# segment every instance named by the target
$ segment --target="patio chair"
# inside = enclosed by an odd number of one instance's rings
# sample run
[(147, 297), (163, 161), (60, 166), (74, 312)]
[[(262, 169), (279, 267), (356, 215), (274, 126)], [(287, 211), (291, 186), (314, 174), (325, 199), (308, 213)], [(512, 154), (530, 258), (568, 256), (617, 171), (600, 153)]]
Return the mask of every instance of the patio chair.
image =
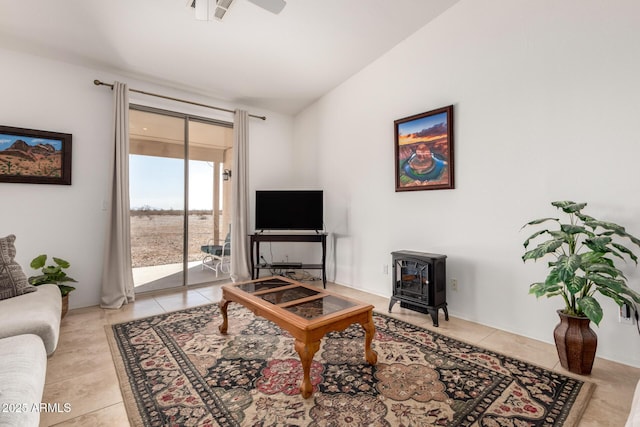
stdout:
[(216, 272), (216, 278), (220, 272), (225, 273), (230, 273), (230, 260), (231, 250), (230, 233), (228, 233), (223, 244), (224, 245), (213, 245), (213, 239), (210, 239), (207, 245), (202, 245), (201, 250), (205, 255), (202, 260), (202, 269), (207, 268)]

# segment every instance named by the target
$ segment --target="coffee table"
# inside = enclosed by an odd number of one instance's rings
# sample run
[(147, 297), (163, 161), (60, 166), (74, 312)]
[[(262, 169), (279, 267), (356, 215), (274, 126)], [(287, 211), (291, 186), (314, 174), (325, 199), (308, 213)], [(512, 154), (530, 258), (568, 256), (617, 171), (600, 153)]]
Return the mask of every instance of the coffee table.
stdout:
[(283, 277), (272, 276), (235, 284), (222, 285), (222, 299), (219, 304), (224, 321), (219, 327), (221, 334), (226, 334), (228, 327), (227, 307), (230, 302), (236, 302), (246, 307), (258, 316), (268, 319), (290, 333), (295, 339), (294, 347), (300, 358), (303, 370), (303, 377), (300, 387), (301, 395), (306, 399), (312, 395), (313, 387), (310, 378), (310, 370), (313, 358), (320, 346), (321, 339), (327, 332), (343, 330), (357, 322), (363, 327), (365, 334), (365, 360), (372, 365), (377, 364), (377, 354), (371, 347), (375, 331), (372, 314), (373, 306), (365, 303)]

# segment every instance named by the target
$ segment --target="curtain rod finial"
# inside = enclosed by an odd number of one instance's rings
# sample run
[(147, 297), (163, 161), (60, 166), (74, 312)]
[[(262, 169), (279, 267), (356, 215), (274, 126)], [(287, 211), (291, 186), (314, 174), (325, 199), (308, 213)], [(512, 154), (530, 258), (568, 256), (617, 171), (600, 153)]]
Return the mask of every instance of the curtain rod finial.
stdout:
[(93, 81), (94, 85), (101, 85), (102, 83), (102, 82), (96, 79)]

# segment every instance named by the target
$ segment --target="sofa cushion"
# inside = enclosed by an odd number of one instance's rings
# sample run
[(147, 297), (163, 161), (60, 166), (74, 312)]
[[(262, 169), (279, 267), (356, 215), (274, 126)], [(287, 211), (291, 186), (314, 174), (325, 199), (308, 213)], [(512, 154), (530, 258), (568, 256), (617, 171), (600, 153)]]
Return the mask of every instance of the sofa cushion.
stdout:
[(46, 284), (36, 287), (37, 291), (0, 301), (0, 338), (24, 334), (34, 334), (40, 336), (45, 346), (47, 354), (51, 355), (55, 351), (58, 342), (61, 317), (62, 298), (58, 286), (53, 284)]
[(16, 253), (14, 242), (16, 238), (15, 235), (10, 235), (0, 239), (0, 300), (10, 298), (27, 293), (35, 291), (36, 287), (29, 284), (27, 279), (20, 265), (14, 260)]
[(640, 427), (640, 380), (636, 385), (635, 391), (632, 400), (632, 404), (631, 409), (626, 422), (625, 427)]
[(39, 409), (42, 398), (46, 374), (47, 357), (42, 340), (36, 335), (19, 335), (11, 337), (0, 339), (0, 401), (3, 406), (0, 412), (0, 426), (23, 427), (31, 426), (35, 427), (39, 425), (40, 417)]

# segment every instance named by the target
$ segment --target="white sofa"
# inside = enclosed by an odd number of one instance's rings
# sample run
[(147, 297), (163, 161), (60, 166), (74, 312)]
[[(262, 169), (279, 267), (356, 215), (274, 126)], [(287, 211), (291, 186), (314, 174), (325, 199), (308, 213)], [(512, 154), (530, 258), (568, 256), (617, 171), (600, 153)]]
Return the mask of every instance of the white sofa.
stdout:
[(37, 291), (2, 300), (0, 300), (0, 339), (22, 334), (34, 334), (40, 337), (44, 343), (47, 355), (51, 355), (55, 351), (58, 341), (61, 318), (61, 308), (62, 302), (59, 288), (54, 283), (37, 286)]
[(31, 334), (24, 334), (0, 339), (0, 406), (0, 427), (23, 427), (38, 426), (40, 419), (40, 405), (45, 379), (47, 358), (43, 341), (38, 336)]
[(626, 422), (625, 427), (640, 427), (640, 380), (636, 386), (632, 401), (632, 406)]
[(52, 284), (38, 286), (36, 291), (5, 299), (0, 300), (0, 427), (17, 427), (38, 426), (40, 417), (39, 409), (42, 397), (46, 372), (47, 356), (53, 354), (58, 342), (61, 318), (61, 295), (57, 286)]

